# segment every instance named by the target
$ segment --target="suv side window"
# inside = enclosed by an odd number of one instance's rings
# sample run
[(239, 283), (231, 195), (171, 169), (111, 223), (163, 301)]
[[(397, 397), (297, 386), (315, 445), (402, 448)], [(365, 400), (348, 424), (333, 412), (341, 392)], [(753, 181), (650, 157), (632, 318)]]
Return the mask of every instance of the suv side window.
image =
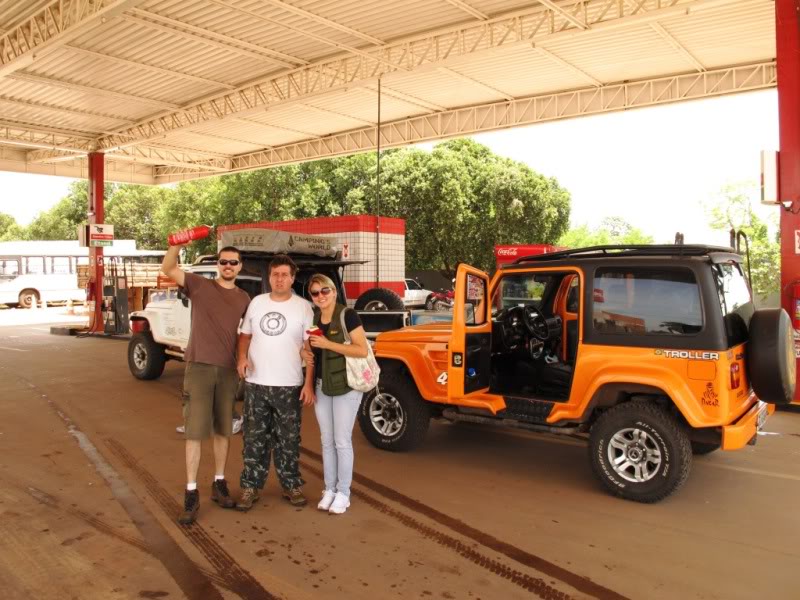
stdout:
[(717, 264), (713, 266), (714, 276), (724, 321), (729, 348), (747, 341), (749, 323), (755, 309), (748, 286), (740, 266), (733, 262), (725, 264)]
[(644, 335), (690, 335), (699, 333), (703, 326), (703, 320), (699, 289), (694, 274), (689, 269), (621, 268), (601, 268), (596, 271), (593, 289), (593, 309), (592, 320), (595, 330), (607, 334)]

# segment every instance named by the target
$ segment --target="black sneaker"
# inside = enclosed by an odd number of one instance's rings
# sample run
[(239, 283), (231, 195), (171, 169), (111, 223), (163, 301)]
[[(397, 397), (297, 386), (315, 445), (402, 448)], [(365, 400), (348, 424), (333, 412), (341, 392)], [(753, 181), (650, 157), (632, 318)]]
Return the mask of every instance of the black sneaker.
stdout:
[(199, 491), (195, 489), (191, 491), (187, 490), (185, 493), (184, 504), (184, 511), (179, 515), (178, 520), (179, 524), (187, 525), (193, 523), (196, 519), (197, 514), (199, 510)]
[(220, 507), (228, 509), (235, 508), (236, 504), (229, 493), (226, 480), (222, 479), (223, 480), (215, 480), (212, 485), (211, 500), (219, 504)]

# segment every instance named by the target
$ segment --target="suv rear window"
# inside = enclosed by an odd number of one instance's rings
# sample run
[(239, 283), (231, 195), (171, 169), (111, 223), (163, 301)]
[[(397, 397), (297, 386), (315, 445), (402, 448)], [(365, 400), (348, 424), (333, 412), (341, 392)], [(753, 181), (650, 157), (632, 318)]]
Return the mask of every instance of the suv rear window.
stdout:
[(694, 274), (687, 269), (613, 268), (603, 268), (596, 271), (593, 289), (593, 325), (597, 331), (605, 334), (648, 335), (691, 335), (701, 332), (703, 323), (699, 289)]
[(755, 309), (747, 282), (739, 264), (731, 262), (723, 264), (717, 264), (713, 266), (713, 271), (723, 317), (729, 348), (745, 342), (748, 338), (749, 323)]

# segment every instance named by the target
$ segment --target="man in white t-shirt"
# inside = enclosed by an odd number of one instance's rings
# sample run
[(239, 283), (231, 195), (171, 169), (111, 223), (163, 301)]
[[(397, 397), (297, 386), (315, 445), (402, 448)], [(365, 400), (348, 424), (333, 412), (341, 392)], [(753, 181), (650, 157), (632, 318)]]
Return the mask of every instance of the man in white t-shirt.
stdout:
[(258, 500), (269, 470), (270, 456), (274, 456), (276, 471), (285, 498), (294, 506), (303, 506), (307, 502), (300, 489), (304, 482), (299, 473), (300, 432), (302, 405), (314, 404), (313, 369), (302, 370), (301, 350), (309, 348), (307, 330), (313, 325), (313, 310), (310, 303), (291, 291), (298, 268), (289, 256), (277, 255), (271, 262), (269, 268), (270, 293), (260, 295), (252, 300), (243, 320), (238, 342), (237, 365), (240, 376), (245, 377), (243, 469), (240, 480), (242, 493), (236, 509), (247, 511)]

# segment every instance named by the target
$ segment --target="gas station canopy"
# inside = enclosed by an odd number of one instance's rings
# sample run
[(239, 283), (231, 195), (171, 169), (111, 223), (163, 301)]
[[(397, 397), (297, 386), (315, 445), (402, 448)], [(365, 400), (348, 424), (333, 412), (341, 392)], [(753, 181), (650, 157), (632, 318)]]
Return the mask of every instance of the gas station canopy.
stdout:
[(537, 0), (291, 0), (0, 0), (0, 170), (85, 177), (89, 151), (106, 155), (106, 180), (158, 184), (376, 149), (379, 119), (382, 148), (564, 118), (775, 87), (775, 3), (762, 0)]

